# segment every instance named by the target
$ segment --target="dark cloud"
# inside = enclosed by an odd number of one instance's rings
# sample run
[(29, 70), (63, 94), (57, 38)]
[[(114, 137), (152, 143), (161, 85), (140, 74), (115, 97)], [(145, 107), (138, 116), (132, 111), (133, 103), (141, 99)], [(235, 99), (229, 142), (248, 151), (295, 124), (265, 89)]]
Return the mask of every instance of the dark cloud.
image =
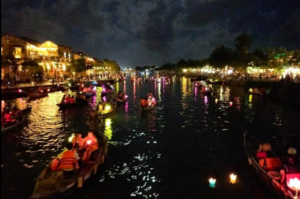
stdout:
[(20, 37), (25, 36), (40, 41), (50, 40), (63, 45), (71, 46), (74, 51), (82, 51), (95, 57), (114, 59), (124, 66), (149, 65), (161, 65), (165, 59), (170, 62), (176, 62), (180, 59), (199, 59), (208, 57), (212, 50), (222, 44), (234, 48), (234, 38), (242, 32), (249, 32), (253, 39), (254, 46), (273, 47), (282, 46), (288, 49), (299, 48), (300, 22), (300, 0), (274, 0), (270, 1), (254, 0), (180, 0), (176, 1), (166, 0), (156, 0), (152, 1), (142, 0), (125, 1), (121, 0), (50, 0), (1, 0), (1, 34), (9, 33)]

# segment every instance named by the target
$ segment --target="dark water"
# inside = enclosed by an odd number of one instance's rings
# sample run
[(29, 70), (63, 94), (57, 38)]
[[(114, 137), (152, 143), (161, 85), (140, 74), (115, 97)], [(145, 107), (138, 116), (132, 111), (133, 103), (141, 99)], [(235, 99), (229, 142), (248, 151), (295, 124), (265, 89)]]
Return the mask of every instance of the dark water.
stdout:
[[(130, 198), (253, 198), (271, 199), (275, 197), (255, 176), (248, 165), (246, 155), (243, 148), (243, 134), (245, 130), (263, 140), (268, 141), (281, 150), (285, 150), (292, 145), (300, 152), (300, 115), (299, 110), (284, 108), (266, 98), (258, 96), (250, 96), (240, 87), (231, 87), (224, 85), (213, 85), (214, 91), (212, 97), (206, 97), (194, 89), (189, 79), (185, 78), (177, 79), (173, 78), (171, 83), (157, 83), (149, 82), (142, 84), (133, 84), (129, 81), (114, 84), (117, 91), (122, 89), (129, 97), (126, 106), (120, 107), (115, 115), (105, 120), (106, 129), (103, 133), (108, 136), (110, 142), (108, 155), (105, 163), (100, 169), (97, 175), (90, 179), (84, 187), (72, 194), (69, 198), (111, 198), (115, 199)], [(99, 100), (99, 96), (93, 98), (89, 105), (62, 111), (55, 105), (63, 96), (63, 92), (55, 92), (44, 98), (31, 103), (32, 107), (32, 113), (29, 124), (23, 128), (1, 135), (1, 198), (29, 198), (34, 188), (36, 178), (49, 161), (62, 151), (65, 142), (72, 133), (82, 133), (84, 137), (90, 127), (87, 123), (90, 112)], [(155, 111), (143, 112), (139, 111), (139, 99), (151, 91), (159, 102)], [(237, 174), (238, 181), (235, 185), (229, 184), (229, 176), (232, 172)], [(217, 179), (216, 188), (209, 188), (208, 180), (211, 176)], [(231, 100), (233, 105), (228, 105)]]

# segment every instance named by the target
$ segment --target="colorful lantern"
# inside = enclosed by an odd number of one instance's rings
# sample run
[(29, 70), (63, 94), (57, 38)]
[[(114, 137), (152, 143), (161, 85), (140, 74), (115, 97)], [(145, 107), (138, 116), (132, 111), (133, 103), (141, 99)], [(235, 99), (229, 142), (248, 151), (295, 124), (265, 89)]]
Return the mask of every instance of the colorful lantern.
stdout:
[(22, 89), (18, 89), (18, 92), (21, 93), (22, 91)]
[(294, 199), (298, 199), (298, 193), (300, 189), (300, 181), (299, 179), (295, 177), (294, 179), (290, 179), (287, 183), (288, 187), (295, 191), (296, 193), (294, 197)]
[(109, 111), (111, 108), (108, 104), (105, 108), (106, 111)]
[(218, 99), (216, 97), (215, 102), (216, 103), (218, 103)]
[(250, 87), (249, 92), (252, 93), (253, 91), (252, 87), (251, 89)]
[(73, 134), (69, 137), (68, 141), (71, 143), (73, 140), (73, 138), (76, 136)]
[(237, 175), (233, 174), (231, 174), (230, 177), (230, 183), (235, 184), (236, 182)]
[(229, 105), (232, 106), (233, 104), (233, 102), (230, 102)]
[(90, 145), (92, 141), (91, 140), (87, 140), (87, 144)]
[(210, 178), (209, 181), (209, 187), (214, 188), (215, 188), (216, 179), (212, 178)]

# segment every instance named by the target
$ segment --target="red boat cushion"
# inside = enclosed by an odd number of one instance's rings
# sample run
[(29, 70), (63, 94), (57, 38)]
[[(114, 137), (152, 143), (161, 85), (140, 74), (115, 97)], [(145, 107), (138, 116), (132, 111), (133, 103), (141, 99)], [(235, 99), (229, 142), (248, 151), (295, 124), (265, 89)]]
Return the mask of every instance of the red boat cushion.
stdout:
[(266, 158), (267, 156), (266, 152), (257, 152), (257, 154), (256, 154), (258, 158)]

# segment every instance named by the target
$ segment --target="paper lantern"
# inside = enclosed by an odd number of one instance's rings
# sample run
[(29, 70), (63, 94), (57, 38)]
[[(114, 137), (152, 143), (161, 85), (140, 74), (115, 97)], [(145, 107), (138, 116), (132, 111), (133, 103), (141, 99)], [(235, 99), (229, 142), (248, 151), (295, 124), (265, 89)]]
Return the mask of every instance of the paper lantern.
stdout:
[(217, 179), (211, 178), (209, 180), (209, 187), (214, 188), (215, 188), (216, 180)]
[(230, 183), (235, 184), (236, 182), (237, 175), (233, 174), (231, 174), (230, 177)]

